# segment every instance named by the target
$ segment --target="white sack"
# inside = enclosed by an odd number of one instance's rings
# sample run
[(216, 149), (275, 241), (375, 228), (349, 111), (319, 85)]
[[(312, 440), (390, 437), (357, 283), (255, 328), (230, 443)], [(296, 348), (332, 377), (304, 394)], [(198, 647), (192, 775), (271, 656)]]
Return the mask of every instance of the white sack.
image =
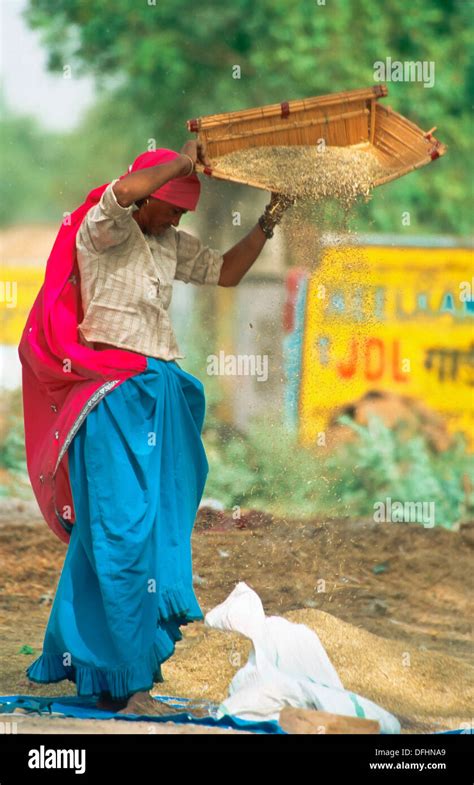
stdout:
[(358, 716), (379, 721), (382, 733), (400, 733), (400, 724), (396, 718), (373, 702), (345, 689), (317, 634), (303, 624), (296, 624), (277, 616), (266, 617), (260, 598), (246, 583), (240, 581), (225, 601), (207, 613), (205, 617), (206, 626), (225, 631), (239, 632), (252, 641), (252, 647), (247, 663), (236, 674), (229, 685), (229, 697), (219, 705), (218, 716), (231, 715), (250, 720), (278, 720), (280, 711), (285, 706), (317, 709), (336, 714), (354, 717)]

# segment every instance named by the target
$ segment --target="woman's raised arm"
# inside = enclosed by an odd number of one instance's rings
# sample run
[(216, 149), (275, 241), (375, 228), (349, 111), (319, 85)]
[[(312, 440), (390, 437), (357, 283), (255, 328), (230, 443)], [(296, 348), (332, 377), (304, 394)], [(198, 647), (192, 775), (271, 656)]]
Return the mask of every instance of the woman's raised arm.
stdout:
[(119, 204), (123, 207), (127, 207), (139, 200), (147, 197), (172, 179), (190, 175), (194, 170), (194, 166), (198, 160), (205, 165), (210, 165), (204, 145), (194, 140), (189, 140), (182, 148), (178, 157), (169, 162), (133, 172), (123, 177), (113, 186), (113, 190)]

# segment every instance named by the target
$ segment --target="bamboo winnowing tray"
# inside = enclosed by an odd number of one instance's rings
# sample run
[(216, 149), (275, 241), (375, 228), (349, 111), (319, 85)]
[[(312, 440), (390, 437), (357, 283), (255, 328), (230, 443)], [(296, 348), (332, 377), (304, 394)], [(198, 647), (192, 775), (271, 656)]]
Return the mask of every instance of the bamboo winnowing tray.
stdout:
[[(211, 162), (229, 153), (253, 147), (270, 146), (316, 145), (322, 138), (327, 146), (346, 147), (350, 146), (374, 156), (385, 172), (373, 184), (377, 186), (398, 178), (435, 160), (446, 152), (446, 146), (433, 137), (432, 131), (424, 132), (407, 118), (387, 107), (380, 105), (378, 99), (387, 95), (389, 91), (385, 85), (376, 85), (372, 87), (268, 105), (252, 109), (200, 117), (187, 122), (188, 131), (197, 133), (197, 139), (205, 142)], [(219, 170), (218, 166), (205, 167), (197, 163), (196, 170), (214, 178), (229, 180), (268, 190), (268, 184), (235, 176)]]

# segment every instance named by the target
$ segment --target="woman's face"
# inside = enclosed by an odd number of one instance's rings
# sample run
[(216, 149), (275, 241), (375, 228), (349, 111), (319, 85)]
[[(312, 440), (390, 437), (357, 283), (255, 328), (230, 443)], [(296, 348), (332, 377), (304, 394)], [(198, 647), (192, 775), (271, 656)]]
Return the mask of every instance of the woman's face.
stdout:
[(152, 235), (159, 235), (172, 226), (178, 226), (182, 215), (188, 211), (185, 209), (153, 197), (149, 197), (132, 215), (144, 233)]

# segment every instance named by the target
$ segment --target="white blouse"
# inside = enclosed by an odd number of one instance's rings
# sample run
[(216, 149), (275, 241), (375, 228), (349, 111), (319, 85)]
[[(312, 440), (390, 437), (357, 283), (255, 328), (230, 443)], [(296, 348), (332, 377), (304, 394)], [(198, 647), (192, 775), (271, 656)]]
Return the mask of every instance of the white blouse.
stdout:
[(150, 356), (170, 360), (185, 357), (180, 352), (168, 312), (174, 279), (201, 285), (218, 283), (223, 260), (221, 252), (203, 245), (200, 240), (187, 232), (170, 227), (159, 236), (145, 236), (132, 216), (137, 206), (123, 207), (118, 203), (113, 190), (114, 180), (105, 190), (99, 203), (90, 209), (83, 220), (76, 237), (76, 250), (81, 282), (81, 294), (84, 316), (79, 326), (80, 337), (86, 345), (102, 342)]

